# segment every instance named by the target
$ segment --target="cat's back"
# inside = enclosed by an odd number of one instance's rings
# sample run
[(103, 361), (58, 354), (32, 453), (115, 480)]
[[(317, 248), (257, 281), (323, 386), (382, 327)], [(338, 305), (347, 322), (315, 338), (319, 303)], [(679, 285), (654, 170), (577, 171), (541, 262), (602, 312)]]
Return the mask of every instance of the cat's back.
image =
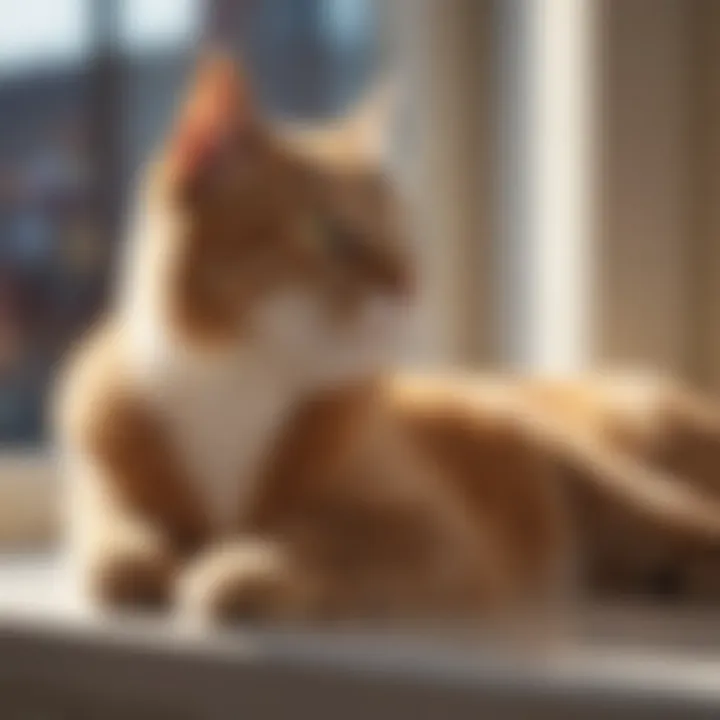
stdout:
[[(65, 365), (56, 380), (52, 411), (52, 422), (56, 441), (62, 455), (88, 462), (129, 469), (150, 465), (161, 452), (169, 456), (170, 452), (167, 429), (150, 402), (147, 389), (139, 380), (132, 361), (133, 349), (123, 325), (111, 317), (98, 323), (66, 357)], [(135, 476), (137, 472), (125, 472), (118, 475)]]
[(531, 485), (545, 473), (548, 463), (542, 449), (529, 433), (520, 416), (522, 406), (514, 386), (500, 378), (399, 374), (394, 377), (388, 386), (387, 398), (392, 413), (415, 444), (458, 477), (461, 483), (477, 493), (490, 486), (498, 488), (521, 483)]
[(554, 459), (532, 436), (520, 416), (522, 406), (515, 385), (505, 379), (455, 375), (441, 376), (405, 374), (395, 376), (389, 384), (388, 402), (392, 412), (411, 440), (428, 461), (442, 468), (451, 492), (460, 492), (465, 503), (485, 522), (492, 522), (517, 566), (526, 568), (528, 578), (534, 571), (543, 574), (546, 563), (562, 556), (567, 545), (567, 506), (557, 480)]

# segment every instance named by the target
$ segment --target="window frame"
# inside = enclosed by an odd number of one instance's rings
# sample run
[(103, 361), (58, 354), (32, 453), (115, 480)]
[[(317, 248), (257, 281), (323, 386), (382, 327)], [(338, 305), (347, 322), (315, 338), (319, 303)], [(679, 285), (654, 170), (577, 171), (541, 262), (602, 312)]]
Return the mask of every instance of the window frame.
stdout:
[[(90, 3), (91, 21), (90, 53), (87, 60), (89, 85), (88, 102), (91, 154), (95, 164), (90, 173), (95, 179), (99, 234), (111, 247), (117, 236), (120, 210), (117, 200), (122, 175), (122, 152), (118, 124), (120, 120), (117, 112), (122, 103), (120, 80), (121, 58), (116, 40), (118, 0), (110, 0), (100, 3)], [(0, 549), (47, 543), (57, 539), (61, 490), (56, 462), (48, 445), (39, 439), (36, 445), (0, 448)]]
[(58, 480), (56, 464), (45, 448), (12, 450), (4, 449), (0, 452), (0, 550), (47, 544), (56, 539), (58, 531), (61, 486)]
[(717, 661), (703, 652), (718, 639), (715, 617), (635, 608), (603, 609), (582, 615), (582, 629), (558, 651), (524, 655), (483, 641), (483, 634), (465, 631), (459, 643), (457, 629), (426, 634), (363, 632), (242, 631), (197, 634), (159, 623), (60, 619), (0, 614), (0, 703), (11, 710), (39, 713), (71, 710), (92, 716), (131, 717), (243, 717), (251, 709), (264, 718), (294, 717), (299, 706), (312, 718), (456, 718), (460, 720), (482, 717), (596, 719), (651, 717), (660, 720), (691, 720), (716, 716), (720, 710)]
[[(565, 303), (591, 303), (586, 337), (578, 333), (577, 318), (547, 331), (555, 318), (525, 297), (521, 308), (504, 287), (512, 276), (521, 283), (556, 270), (538, 250), (547, 245), (550, 223), (539, 234), (527, 223), (518, 229), (507, 225), (507, 217), (536, 208), (538, 187), (553, 169), (530, 143), (517, 142), (518, 134), (531, 134), (533, 122), (541, 122), (541, 95), (523, 99), (529, 84), (540, 82), (530, 66), (549, 49), (537, 44), (524, 55), (517, 28), (509, 27), (509, 13), (533, 22), (532, 10), (542, 0), (396, 0), (387, 4), (389, 36), (384, 41), (397, 46), (398, 70), (410, 97), (410, 111), (418, 126), (419, 153), (399, 159), (412, 179), (418, 208), (417, 249), (423, 294), (414, 317), (406, 361), (417, 366), (517, 367), (534, 370), (548, 353), (547, 344), (557, 331), (567, 334), (573, 371), (591, 365), (642, 361), (660, 369), (674, 370), (718, 388), (720, 382), (719, 322), (720, 255), (714, 249), (720, 214), (707, 212), (718, 186), (719, 153), (701, 154), (705, 138), (713, 149), (720, 147), (720, 102), (707, 89), (718, 86), (718, 69), (718, 25), (703, 13), (720, 11), (679, 0), (665, 0), (659, 8), (654, 0), (602, 0), (586, 38), (603, 74), (592, 79), (599, 125), (580, 128), (596, 143), (589, 217), (603, 220), (602, 230), (582, 240), (598, 272), (581, 283), (569, 283), (564, 290)], [(629, 272), (627, 257), (648, 252), (648, 237), (634, 231), (627, 207), (644, 206), (643, 228), (655, 228), (652, 248), (659, 249), (658, 262)], [(14, 465), (0, 452), (0, 498), (24, 495), (14, 477)], [(628, 164), (637, 167), (643, 186), (632, 186), (622, 206), (612, 194)], [(53, 466), (41, 449), (23, 454), (38, 457), (33, 488), (52, 487)], [(98, 92), (107, 93), (106, 75), (117, 71), (118, 56), (100, 51), (96, 67)], [(672, 185), (657, 185), (660, 176), (688, 178), (696, 194), (692, 204)], [(650, 282), (660, 305), (638, 307), (637, 293)], [(510, 324), (523, 328), (529, 342), (509, 342), (502, 328)], [(630, 97), (635, 115), (653, 121), (632, 125), (624, 119)], [(640, 47), (624, 29), (640, 25), (646, 34)], [(642, 204), (643, 193), (664, 198), (655, 209)], [(670, 226), (660, 222), (669, 205), (678, 221)], [(515, 134), (515, 150), (507, 155), (507, 127)], [(108, 202), (106, 228), (118, 227), (113, 211)], [(530, 168), (531, 176), (512, 186), (521, 168)], [(572, 257), (559, 261), (565, 274), (573, 272)], [(99, 147), (103, 145), (111, 124), (98, 132)], [(589, 122), (589, 107), (579, 112), (578, 123)], [(667, 142), (677, 149), (657, 160)], [(620, 117), (620, 130), (608, 124), (609, 116)], [(571, 86), (564, 102), (576, 102)], [(601, 56), (601, 48), (611, 48), (611, 58)], [(694, 132), (694, 144), (687, 141), (688, 127)], [(119, 161), (115, 149), (107, 163)], [(673, 53), (661, 52), (669, 41)], [(682, 97), (692, 102), (678, 108)], [(111, 185), (103, 191), (112, 199)], [(595, 0), (566, 0), (588, 4)], [(649, 13), (652, 23), (641, 23)]]
[[(89, 89), (88, 98), (90, 155), (95, 162), (90, 172), (94, 179), (94, 194), (100, 236), (107, 242), (111, 256), (121, 240), (124, 206), (122, 195), (126, 170), (125, 163), (123, 118), (124, 110), (124, 72), (134, 63), (121, 32), (121, 0), (87, 3), (90, 14), (90, 52), (87, 59)], [(8, 547), (50, 543), (57, 538), (61, 502), (57, 463), (49, 447), (39, 440), (37, 445), (0, 449), (0, 551)], [(242, 4), (218, 0), (209, 0), (203, 10), (199, 33), (215, 42), (225, 42), (231, 47), (243, 29), (251, 3)], [(141, 55), (154, 56), (156, 49), (142, 50)]]

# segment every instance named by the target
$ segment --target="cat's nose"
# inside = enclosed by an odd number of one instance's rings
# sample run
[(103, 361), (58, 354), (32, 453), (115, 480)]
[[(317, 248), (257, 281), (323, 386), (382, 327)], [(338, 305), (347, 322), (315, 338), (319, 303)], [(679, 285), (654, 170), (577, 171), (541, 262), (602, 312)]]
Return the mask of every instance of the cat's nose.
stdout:
[(415, 294), (417, 285), (415, 269), (411, 267), (407, 267), (399, 269), (395, 283), (395, 290), (403, 299), (408, 300), (412, 298)]
[(369, 341), (381, 344), (383, 346), (396, 341), (399, 330), (397, 301), (393, 298), (377, 295), (367, 299), (363, 305), (360, 316), (364, 337)]
[(416, 286), (415, 272), (413, 268), (405, 264), (401, 261), (388, 261), (379, 271), (376, 278), (376, 285), (382, 294), (396, 300), (406, 301), (411, 299), (415, 292)]
[(668, 567), (661, 567), (652, 572), (648, 580), (648, 588), (652, 597), (656, 600), (661, 601), (674, 601), (681, 597), (683, 590), (682, 578), (676, 568)]

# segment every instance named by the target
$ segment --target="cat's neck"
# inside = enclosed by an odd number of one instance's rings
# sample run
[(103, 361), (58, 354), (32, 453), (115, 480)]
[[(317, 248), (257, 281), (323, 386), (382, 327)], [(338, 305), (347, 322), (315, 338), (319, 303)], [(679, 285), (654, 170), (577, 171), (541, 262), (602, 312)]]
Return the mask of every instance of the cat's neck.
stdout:
[(200, 353), (179, 343), (160, 326), (151, 343), (141, 332), (135, 335), (129, 351), (136, 353), (134, 364), (137, 388), (161, 420), (178, 452), (189, 479), (200, 497), (217, 532), (229, 531), (244, 514), (252, 501), (265, 468), (274, 455), (283, 429), (291, 418), (299, 401), (297, 390), (259, 353), (251, 347), (240, 347), (221, 353)]
[[(299, 390), (282, 368), (251, 342), (216, 348), (194, 346), (170, 324), (164, 301), (166, 277), (162, 263), (167, 262), (173, 243), (163, 246), (164, 222), (161, 217), (145, 217), (137, 227), (126, 248), (127, 255), (116, 303), (116, 314), (121, 324), (126, 363), (136, 390), (161, 419), (187, 470), (189, 479), (198, 491), (217, 527), (229, 526), (253, 493), (257, 480), (273, 451), (283, 427), (299, 402)], [(151, 242), (144, 242), (149, 232), (155, 234)]]
[(115, 312), (120, 321), (129, 351), (128, 360), (134, 372), (141, 379), (148, 376), (151, 382), (161, 377), (176, 378), (193, 383), (214, 382), (223, 377), (235, 384), (244, 376), (252, 378), (259, 374), (270, 376), (275, 373), (274, 382), (294, 395), (296, 390), (289, 387), (281, 368), (250, 342), (238, 342), (216, 347), (195, 343), (174, 325), (168, 305), (168, 291), (174, 259), (173, 254), (182, 251), (182, 244), (174, 241), (179, 234), (178, 219), (171, 213), (149, 208), (141, 197), (132, 213), (130, 231), (125, 244), (115, 302)]

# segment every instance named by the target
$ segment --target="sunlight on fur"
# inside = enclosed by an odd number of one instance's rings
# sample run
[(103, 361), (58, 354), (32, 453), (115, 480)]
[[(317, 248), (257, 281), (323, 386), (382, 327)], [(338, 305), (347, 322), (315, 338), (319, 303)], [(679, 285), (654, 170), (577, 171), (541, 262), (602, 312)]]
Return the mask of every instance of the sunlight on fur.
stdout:
[(377, 104), (361, 102), (356, 111), (324, 128), (280, 134), (255, 105), (249, 83), (228, 59), (212, 56), (203, 61), (173, 128), (140, 183), (113, 308), (70, 357), (58, 393), (56, 430), (67, 473), (68, 551), (78, 592), (98, 608), (174, 608), (193, 620), (288, 622), (493, 620), (534, 616), (543, 626), (585, 594), (621, 597), (651, 591), (708, 599), (717, 595), (716, 557), (720, 557), (720, 506), (715, 487), (720, 448), (720, 414), (689, 392), (658, 379), (603, 376), (560, 380), (459, 375), (409, 376), (392, 365), (414, 292), (413, 254), (404, 232), (403, 203), (380, 158), (385, 119)]

